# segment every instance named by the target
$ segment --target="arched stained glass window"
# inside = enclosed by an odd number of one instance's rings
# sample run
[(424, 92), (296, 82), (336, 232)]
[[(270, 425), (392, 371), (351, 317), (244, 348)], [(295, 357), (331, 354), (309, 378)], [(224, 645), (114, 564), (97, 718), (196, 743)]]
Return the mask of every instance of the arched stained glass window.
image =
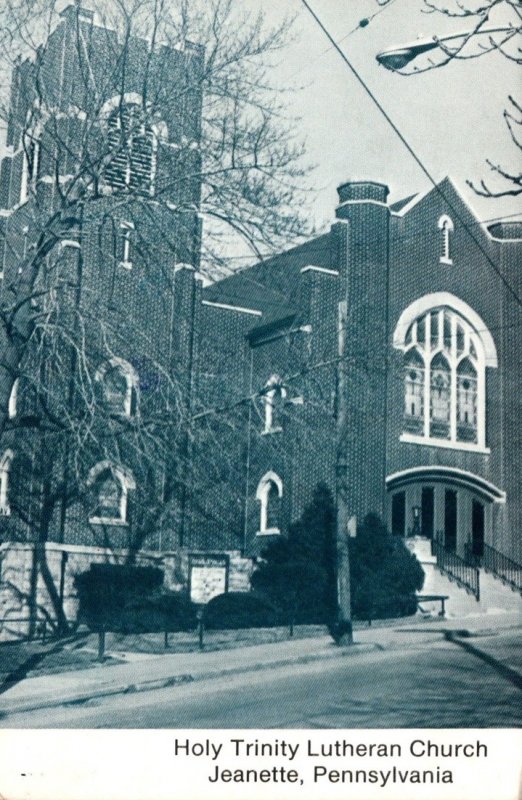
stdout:
[(405, 434), (435, 442), (463, 443), (485, 446), (485, 351), (479, 332), (460, 314), (448, 307), (437, 307), (420, 314), (403, 332), (404, 370), (404, 415), (403, 430)]

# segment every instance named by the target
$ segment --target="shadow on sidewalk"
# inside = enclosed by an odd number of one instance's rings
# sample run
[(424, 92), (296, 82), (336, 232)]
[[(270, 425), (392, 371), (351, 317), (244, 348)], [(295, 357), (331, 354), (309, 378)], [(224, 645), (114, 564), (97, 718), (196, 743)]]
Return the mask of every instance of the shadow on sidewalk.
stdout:
[[(74, 642), (79, 645), (88, 638), (88, 634), (76, 634), (73, 636), (68, 636), (59, 640), (53, 645), (45, 649), (43, 644), (31, 643), (16, 644), (6, 643), (1, 647), (0, 652), (3, 656), (9, 647), (11, 651), (12, 661), (20, 661), (8, 673), (0, 676), (1, 680), (0, 687), (0, 695), (11, 689), (15, 685), (25, 679), (32, 673), (47, 659), (63, 652), (66, 646)], [(27, 657), (27, 650), (31, 645), (39, 648), (37, 652), (34, 652)]]

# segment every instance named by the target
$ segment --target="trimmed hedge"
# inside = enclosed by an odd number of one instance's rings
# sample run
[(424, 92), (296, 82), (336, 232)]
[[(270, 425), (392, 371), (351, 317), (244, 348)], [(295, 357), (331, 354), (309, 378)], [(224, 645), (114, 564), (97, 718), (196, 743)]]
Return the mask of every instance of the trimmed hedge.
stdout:
[(121, 626), (123, 610), (133, 603), (143, 600), (161, 587), (163, 583), (163, 571), (153, 567), (140, 567), (125, 565), (101, 564), (91, 564), (90, 569), (76, 576), (75, 581), (80, 603), (79, 612), (79, 620), (86, 623), (93, 630), (119, 630)]
[(165, 593), (161, 591), (163, 580), (163, 571), (157, 568), (104, 564), (92, 564), (89, 570), (77, 576), (75, 582), (80, 601), (79, 620), (84, 622), (94, 631), (110, 631), (124, 633), (159, 632), (192, 631), (197, 626), (196, 608), (185, 593)]
[(153, 597), (145, 598), (131, 603), (122, 610), (119, 632), (124, 633), (193, 631), (197, 625), (196, 607), (185, 593), (167, 593)]
[(210, 630), (247, 628), (256, 627), (272, 627), (280, 624), (279, 614), (278, 610), (269, 599), (256, 592), (230, 592), (216, 596), (210, 600), (204, 610), (203, 619), (205, 627)]

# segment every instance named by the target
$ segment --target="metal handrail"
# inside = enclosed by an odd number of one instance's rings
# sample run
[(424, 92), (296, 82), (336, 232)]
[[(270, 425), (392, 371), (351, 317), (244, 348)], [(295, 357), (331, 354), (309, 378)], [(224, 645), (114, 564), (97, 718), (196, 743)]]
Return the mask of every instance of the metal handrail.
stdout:
[(457, 585), (464, 589), (478, 601), (480, 600), (480, 573), (477, 566), (469, 563), (454, 552), (446, 549), (444, 543), (443, 539), (439, 533), (432, 541), (432, 554), (436, 557), (437, 567), (441, 573), (446, 575), (451, 581), (455, 581)]
[(518, 563), (509, 557), (487, 544), (484, 544), (484, 550), (482, 560), (482, 565), (486, 572), (489, 572), (499, 579), (506, 585), (510, 586), (512, 590), (522, 594), (522, 565)]

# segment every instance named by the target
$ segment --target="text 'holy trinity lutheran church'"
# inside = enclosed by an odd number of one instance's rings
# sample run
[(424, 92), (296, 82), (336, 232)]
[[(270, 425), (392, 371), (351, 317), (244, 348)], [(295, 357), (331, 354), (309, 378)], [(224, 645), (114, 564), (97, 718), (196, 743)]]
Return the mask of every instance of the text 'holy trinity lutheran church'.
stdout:
[(73, 577), (94, 562), (133, 556), (140, 563), (162, 566), (167, 589), (188, 589), (199, 603), (222, 591), (248, 590), (255, 557), (301, 515), (319, 483), (345, 495), (349, 535), (370, 511), (381, 515), (394, 535), (406, 537), (425, 566), (428, 590), (467, 596), (435, 571), (436, 564), (480, 600), (480, 606), (503, 605), (502, 593), (517, 598), (502, 582), (520, 586), (522, 511), (521, 471), (522, 319), (521, 222), (480, 225), (449, 179), (423, 194), (389, 205), (387, 186), (369, 180), (342, 183), (330, 230), (302, 245), (210, 284), (199, 273), (202, 230), (200, 214), (203, 49), (187, 41), (183, 47), (151, 47), (142, 39), (130, 39), (123, 52), (115, 32), (97, 24), (92, 12), (71, 5), (34, 59), (18, 62), (13, 73), (6, 153), (0, 169), (0, 249), (4, 410), (0, 450), (0, 637), (22, 630), (31, 596), (50, 614), (58, 597), (69, 620), (76, 615)]

